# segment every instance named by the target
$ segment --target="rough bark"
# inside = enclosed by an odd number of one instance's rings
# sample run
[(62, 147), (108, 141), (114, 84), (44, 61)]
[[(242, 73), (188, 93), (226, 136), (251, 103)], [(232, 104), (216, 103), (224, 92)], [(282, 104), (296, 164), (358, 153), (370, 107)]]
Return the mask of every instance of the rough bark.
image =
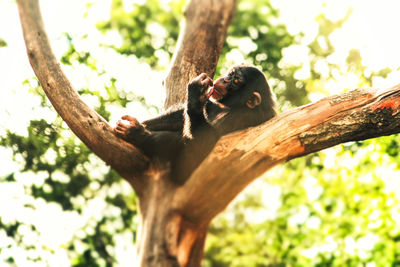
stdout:
[(185, 15), (186, 20), (182, 26), (177, 45), (168, 74), (165, 81), (165, 85), (167, 90), (167, 97), (165, 103), (166, 108), (178, 103), (183, 103), (185, 99), (187, 83), (193, 78), (203, 72), (207, 73), (211, 77), (213, 77), (227, 32), (236, 4), (236, 0), (192, 0), (186, 10)]
[(208, 227), (208, 221), (198, 222), (189, 220), (179, 211), (174, 209), (172, 203), (177, 187), (159, 174), (160, 179), (152, 181), (149, 187), (149, 194), (142, 198), (140, 206), (142, 210), (140, 236), (138, 240), (138, 260), (141, 266), (199, 266), (203, 257), (204, 243)]
[[(400, 132), (400, 85), (387, 90), (358, 89), (342, 95), (329, 97), (318, 102), (288, 111), (257, 127), (234, 133), (221, 138), (214, 149), (184, 185), (178, 186), (172, 183), (166, 170), (151, 162), (131, 145), (114, 136), (108, 123), (86, 105), (82, 101), (65, 76), (53, 55), (43, 27), (37, 0), (17, 0), (28, 54), (31, 64), (45, 92), (57, 111), (79, 138), (103, 160), (121, 173), (124, 178), (131, 182), (139, 196), (142, 220), (140, 235), (138, 242), (140, 266), (200, 266), (208, 224), (231, 200), (253, 180), (276, 164), (342, 143), (355, 140), (361, 140)], [(212, 76), (214, 71), (233, 9), (234, 1), (203, 1), (195, 0), (188, 8), (186, 15), (189, 22), (181, 34), (179, 45), (166, 84), (168, 91), (167, 106), (183, 100), (186, 81), (203, 71)]]

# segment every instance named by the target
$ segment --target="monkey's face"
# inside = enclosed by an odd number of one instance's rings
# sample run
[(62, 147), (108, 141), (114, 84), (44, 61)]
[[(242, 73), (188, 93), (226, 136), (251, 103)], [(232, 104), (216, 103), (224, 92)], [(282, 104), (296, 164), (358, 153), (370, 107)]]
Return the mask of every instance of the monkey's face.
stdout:
[(215, 100), (220, 100), (225, 97), (228, 93), (236, 91), (240, 89), (244, 83), (244, 80), (243, 75), (241, 69), (243, 67), (237, 66), (239, 67), (233, 67), (225, 76), (221, 77), (214, 81), (213, 85), (213, 89), (212, 96)]

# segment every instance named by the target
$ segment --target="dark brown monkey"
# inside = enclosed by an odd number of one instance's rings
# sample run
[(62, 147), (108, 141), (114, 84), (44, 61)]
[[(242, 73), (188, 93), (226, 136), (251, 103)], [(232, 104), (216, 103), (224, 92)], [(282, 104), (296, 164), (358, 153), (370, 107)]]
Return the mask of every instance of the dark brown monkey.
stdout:
[[(270, 119), (276, 115), (272, 93), (263, 73), (255, 67), (246, 65), (234, 66), (224, 77), (219, 78), (214, 82), (204, 73), (193, 79), (187, 86), (187, 102), (174, 111), (168, 112), (157, 117), (140, 123), (133, 117), (126, 115), (121, 118), (128, 121), (129, 125), (125, 124), (119, 120), (114, 131), (117, 135), (139, 148), (149, 157), (171, 164), (171, 175), (179, 183), (183, 183), (210, 152), (220, 137), (231, 132), (260, 124)], [(208, 101), (211, 95), (214, 101)]]

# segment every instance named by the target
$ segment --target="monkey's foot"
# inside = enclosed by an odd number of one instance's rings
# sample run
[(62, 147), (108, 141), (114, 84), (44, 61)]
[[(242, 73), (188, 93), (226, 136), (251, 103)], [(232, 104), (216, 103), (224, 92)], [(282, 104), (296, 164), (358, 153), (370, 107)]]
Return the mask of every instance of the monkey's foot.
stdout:
[[(126, 141), (133, 143), (135, 139), (139, 139), (145, 135), (151, 134), (145, 129), (145, 128), (137, 119), (133, 117), (128, 115), (125, 115), (120, 118), (123, 120), (118, 120), (116, 127), (114, 129), (115, 134), (120, 137)], [(126, 121), (130, 124), (128, 124), (122, 121)]]

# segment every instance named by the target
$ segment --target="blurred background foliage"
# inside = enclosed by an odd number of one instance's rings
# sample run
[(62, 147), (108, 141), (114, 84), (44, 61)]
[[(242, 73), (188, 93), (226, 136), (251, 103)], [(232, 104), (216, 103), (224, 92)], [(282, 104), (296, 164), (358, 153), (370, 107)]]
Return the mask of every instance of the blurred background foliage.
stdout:
[(7, 45), (6, 41), (0, 38), (0, 49), (2, 47), (6, 47)]
[[(400, 136), (394, 135), (365, 141), (344, 144), (276, 167), (254, 183), (231, 204), (229, 208), (212, 223), (206, 246), (205, 266), (400, 266), (400, 230), (396, 222), (400, 220), (400, 189), (394, 178), (400, 177), (398, 148), (400, 144)], [(50, 105), (35, 78), (28, 78), (22, 84), (39, 100), (37, 108), (55, 116), (32, 118), (25, 134), (19, 134), (7, 129), (0, 139), (0, 144), (20, 166), (18, 170), (0, 178), (0, 187), (14, 194), (0, 196), (4, 206), (0, 215), (0, 265), (23, 266), (126, 266), (122, 258), (133, 258), (138, 220), (137, 199), (127, 183), (95, 157), (70, 131)], [(328, 58), (336, 51), (329, 38), (351, 15), (351, 9), (338, 20), (333, 22), (323, 14), (317, 14), (318, 32), (312, 40), (305, 42), (303, 34), (290, 34), (281, 19), (279, 11), (266, 0), (240, 0), (218, 66), (217, 75), (226, 71), (231, 65), (246, 61), (262, 68), (277, 96), (281, 111), (315, 100), (331, 93), (328, 89), (331, 83), (351, 75), (359, 87), (370, 86), (376, 77), (385, 78), (392, 70), (369, 71), (362, 63), (360, 52), (355, 49), (349, 50), (345, 65), (334, 64)], [(123, 0), (112, 0), (109, 19), (97, 22), (97, 30), (103, 34), (114, 33), (122, 39), (118, 44), (100, 43), (99, 47), (132, 57), (156, 70), (165, 70), (174, 51), (185, 4), (183, 0), (162, 1), (154, 0), (132, 2), (128, 7)], [(152, 114), (160, 112), (159, 106), (148, 103), (145, 97), (119, 85), (118, 78), (107, 73), (100, 63), (102, 59), (83, 46), (75, 44), (90, 37), (90, 33), (80, 36), (63, 33), (66, 47), (60, 59), (64, 66), (88, 68), (92, 79), (99, 79), (104, 83), (95, 89), (84, 85), (77, 89), (82, 97), (92, 103), (98, 113), (108, 120), (116, 108), (123, 109), (134, 103), (138, 103)], [(50, 233), (39, 217), (49, 213), (56, 214), (60, 219), (75, 222), (70, 228), (56, 228)], [(306, 49), (308, 61), (292, 64), (285, 61), (285, 53), (299, 47)], [(88, 2), (86, 11), (90, 14), (92, 2)], [(6, 40), (0, 39), (0, 47), (7, 45)], [(57, 242), (51, 241), (51, 235), (57, 236)], [(21, 207), (15, 210), (16, 199)], [(60, 265), (60, 258), (69, 264)], [(339, 88), (339, 93), (350, 88)]]

